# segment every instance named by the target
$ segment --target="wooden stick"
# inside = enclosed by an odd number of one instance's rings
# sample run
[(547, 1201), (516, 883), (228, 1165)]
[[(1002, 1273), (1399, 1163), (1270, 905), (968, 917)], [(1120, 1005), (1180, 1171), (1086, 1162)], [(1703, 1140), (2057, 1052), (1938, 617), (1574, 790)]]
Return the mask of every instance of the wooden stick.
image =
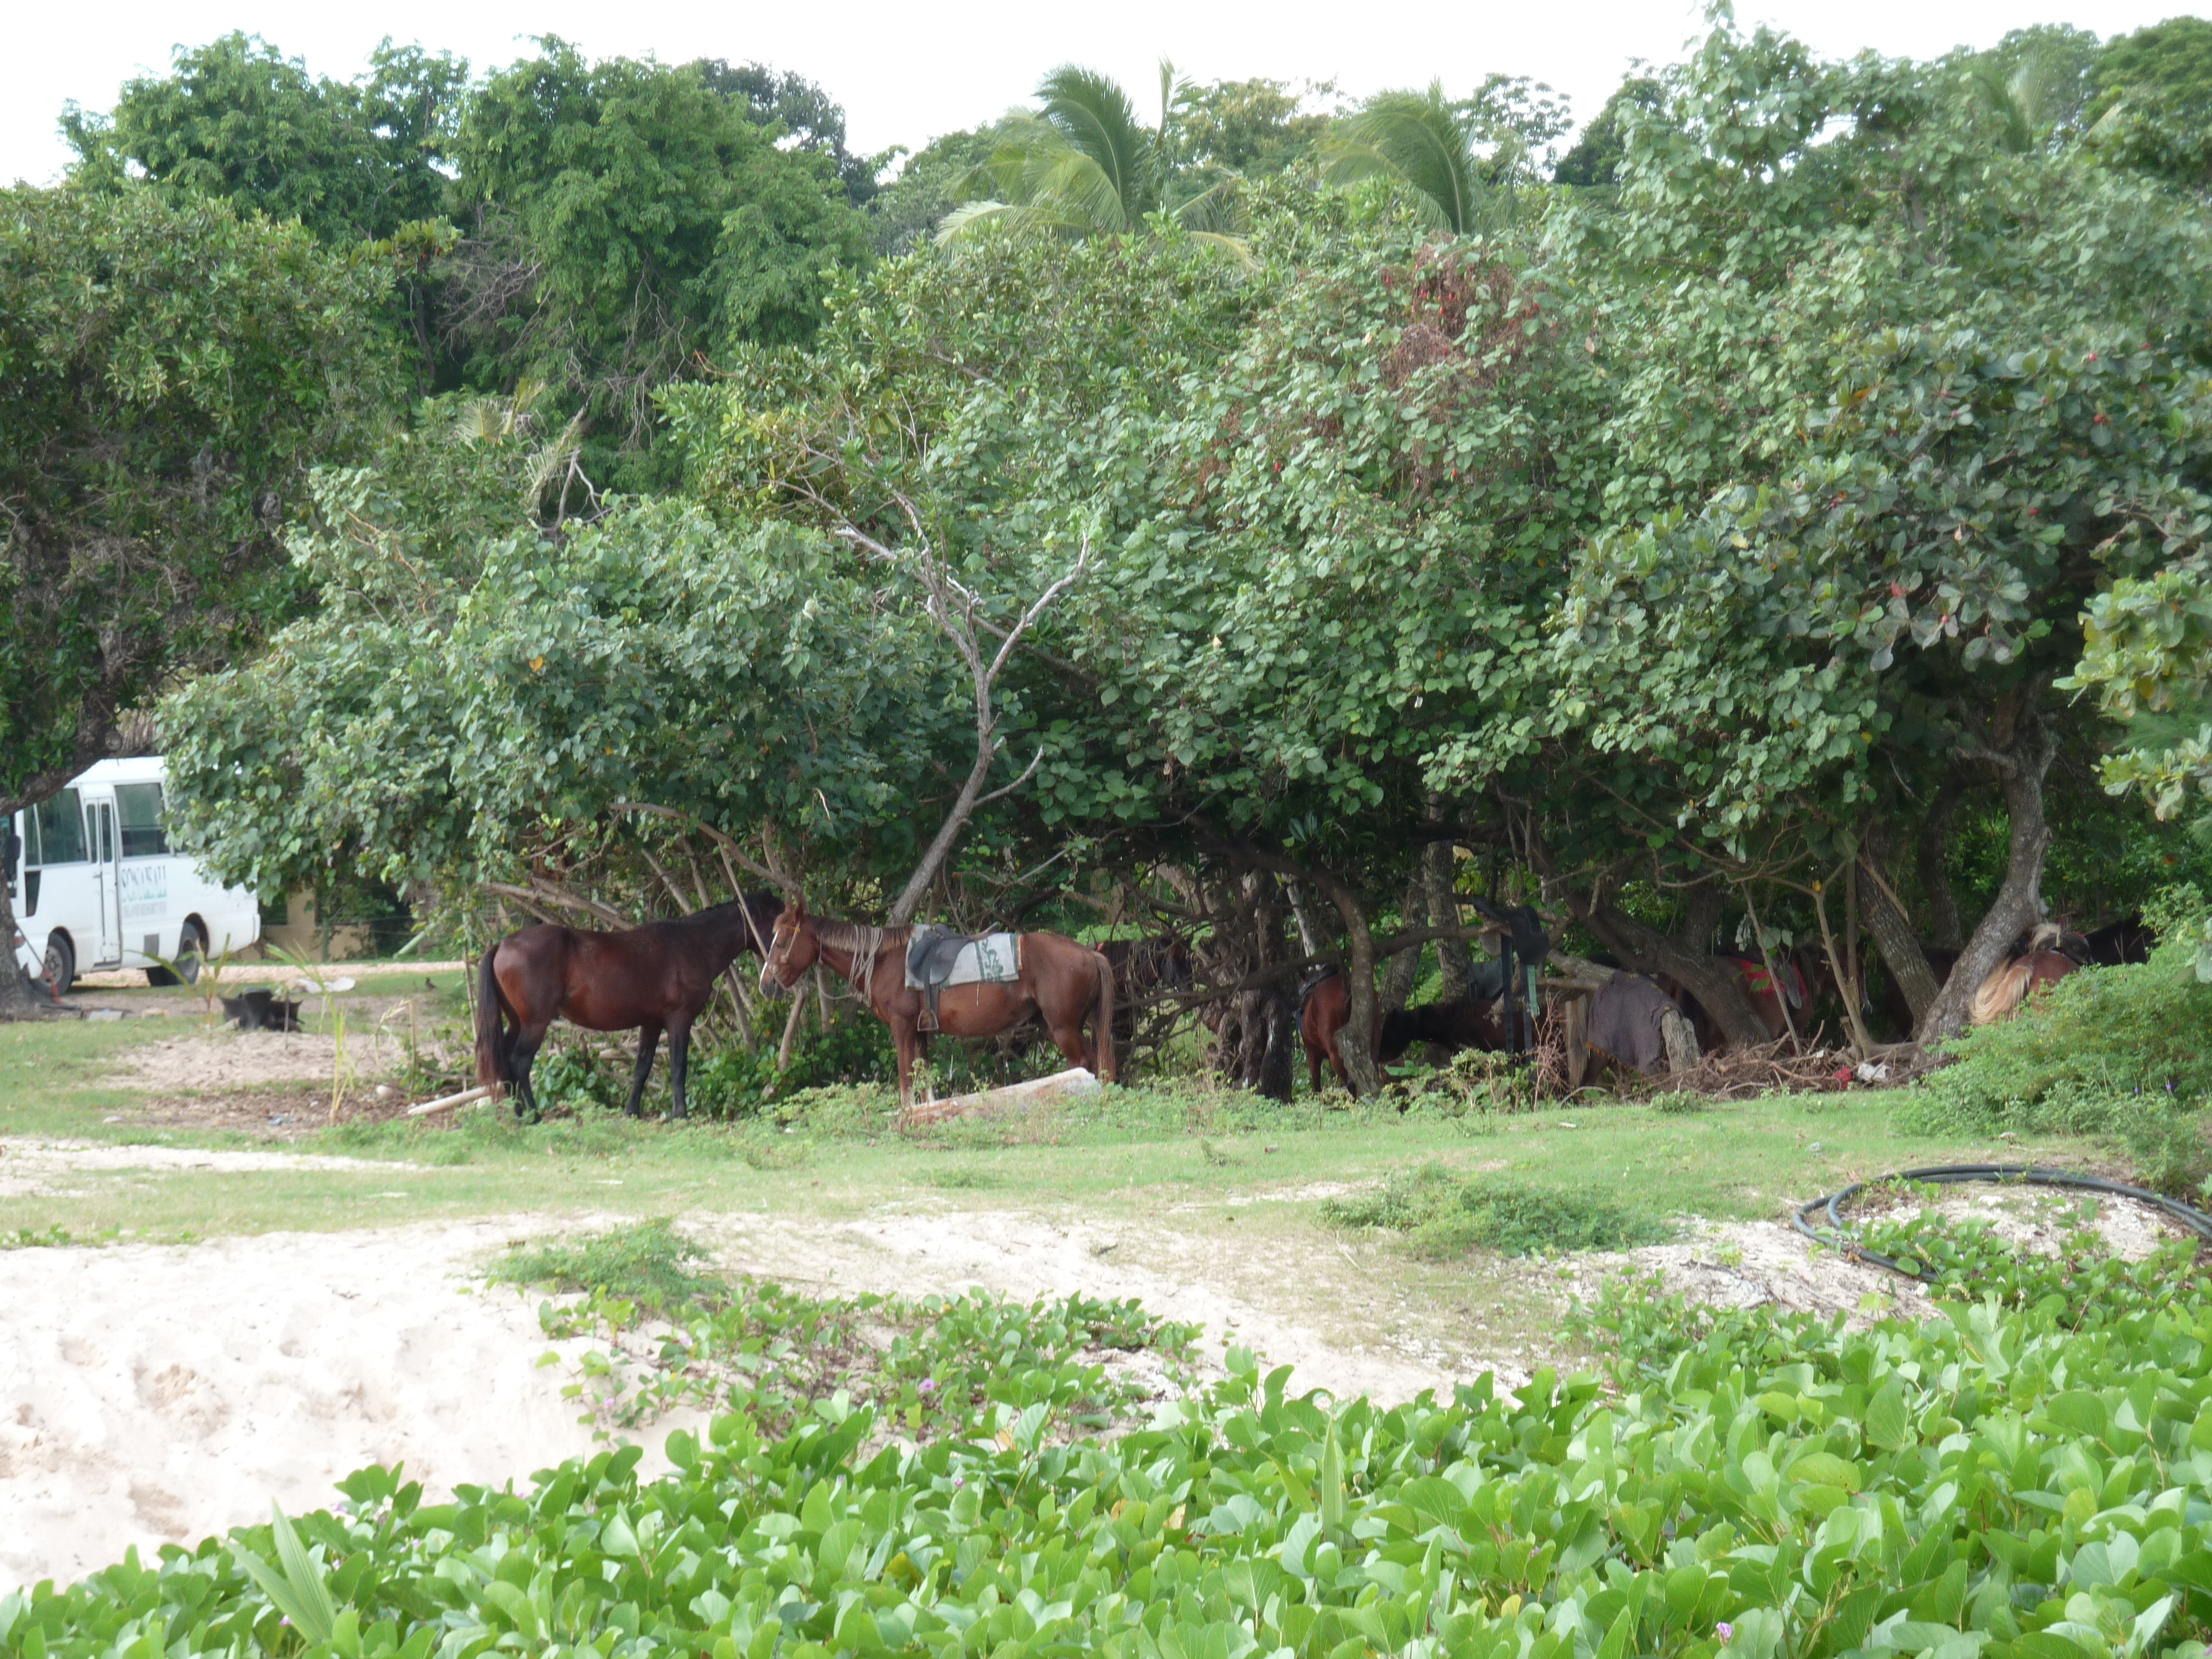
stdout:
[(416, 1117), (453, 1110), (463, 1105), (495, 1096), (500, 1091), (501, 1085), (483, 1085), (408, 1109), (406, 1115)]

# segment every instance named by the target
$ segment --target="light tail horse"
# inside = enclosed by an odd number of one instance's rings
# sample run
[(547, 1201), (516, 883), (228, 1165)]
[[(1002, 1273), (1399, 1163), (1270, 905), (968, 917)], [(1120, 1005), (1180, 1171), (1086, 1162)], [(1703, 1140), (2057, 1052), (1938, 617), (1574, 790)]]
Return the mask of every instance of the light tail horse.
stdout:
[[(1017, 980), (948, 985), (938, 992), (937, 1030), (945, 1035), (979, 1038), (1003, 1035), (1036, 1013), (1069, 1065), (1088, 1067), (1104, 1082), (1115, 1082), (1114, 1029), (1115, 975), (1105, 957), (1073, 939), (1049, 933), (1020, 933)], [(908, 988), (904, 966), (912, 927), (880, 927), (811, 915), (799, 899), (778, 915), (759, 985), (765, 994), (789, 989), (817, 962), (843, 977), (893, 1035), (896, 1051), (901, 1115), (913, 1106), (913, 1066), (922, 1044), (923, 992)]]
[(1970, 1006), (1970, 1021), (1977, 1026), (2002, 1023), (2013, 1018), (2037, 990), (2069, 975), (2079, 964), (2062, 946), (2070, 942), (2058, 924), (2045, 923), (2037, 927), (2026, 952), (1993, 970), (1978, 988)]

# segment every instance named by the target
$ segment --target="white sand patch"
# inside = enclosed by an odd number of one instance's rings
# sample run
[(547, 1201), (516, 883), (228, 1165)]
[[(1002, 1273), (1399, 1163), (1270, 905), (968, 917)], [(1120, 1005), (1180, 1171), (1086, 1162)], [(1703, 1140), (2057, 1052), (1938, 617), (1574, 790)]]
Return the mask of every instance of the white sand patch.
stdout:
[[(1206, 1326), (1205, 1354), (1218, 1358), (1222, 1337), (1257, 1352), (1266, 1364), (1293, 1365), (1292, 1391), (1321, 1388), (1345, 1399), (1363, 1392), (1384, 1403), (1401, 1403), (1431, 1388), (1449, 1399), (1454, 1382), (1468, 1381), (1492, 1362), (1455, 1369), (1439, 1347), (1411, 1358), (1389, 1352), (1389, 1333), (1376, 1332), (1373, 1344), (1334, 1346), (1308, 1324), (1256, 1302), (1229, 1281), (1218, 1243), (1122, 1224), (1060, 1224), (1000, 1212), (925, 1214), (885, 1214), (866, 1220), (807, 1227), (767, 1217), (696, 1218), (686, 1227), (715, 1249), (721, 1266), (820, 1293), (951, 1294), (977, 1286), (1020, 1298), (1082, 1293), (1106, 1298), (1135, 1297), (1154, 1316)], [(1503, 1362), (1494, 1365), (1502, 1381), (1517, 1387), (1527, 1374)]]
[[(526, 1486), (532, 1473), (594, 1448), (576, 1403), (559, 1396), (568, 1368), (535, 1364), (547, 1347), (531, 1300), (506, 1291), (476, 1295), (469, 1271), (507, 1242), (543, 1223), (497, 1221), (338, 1234), (274, 1234), (189, 1246), (14, 1250), (0, 1258), (0, 1592), (48, 1577), (67, 1583), (119, 1558), (126, 1546), (185, 1542), (267, 1519), (271, 1498), (295, 1513), (340, 1502), (331, 1483), (369, 1462), (398, 1463), (441, 1496), (458, 1482)], [(672, 1421), (643, 1439), (656, 1452)]]
[(337, 1172), (398, 1170), (411, 1176), (441, 1173), (418, 1164), (331, 1156), (106, 1144), (74, 1140), (0, 1139), (0, 1198), (68, 1195), (70, 1190), (56, 1183), (81, 1172), (138, 1170), (169, 1172), (187, 1170), (238, 1173), (313, 1170)]
[(1933, 1202), (1905, 1210), (1899, 1214), (1935, 1215), (1954, 1222), (1978, 1221), (1988, 1224), (1993, 1234), (2014, 1248), (2031, 1254), (2056, 1256), (2064, 1248), (2069, 1224), (2088, 1203), (2094, 1205), (2094, 1227), (2112, 1254), (2130, 1261), (2142, 1261), (2161, 1244), (2187, 1237), (2184, 1230), (2156, 1207), (2122, 1195), (2024, 1185), (1997, 1186), (1978, 1184), (1953, 1187)]
[(1926, 1310), (1928, 1299), (1918, 1284), (1871, 1264), (1853, 1261), (1836, 1251), (1816, 1246), (1785, 1222), (1724, 1223), (1699, 1219), (1687, 1223), (1685, 1237), (1674, 1243), (1626, 1251), (1574, 1256), (1564, 1267), (1559, 1286), (1588, 1303), (1595, 1301), (1602, 1279), (1620, 1274), (1662, 1274), (1665, 1293), (1683, 1295), (1693, 1304), (1722, 1308), (1774, 1307), (1821, 1315), (1842, 1314), (1856, 1325), (1897, 1312)]

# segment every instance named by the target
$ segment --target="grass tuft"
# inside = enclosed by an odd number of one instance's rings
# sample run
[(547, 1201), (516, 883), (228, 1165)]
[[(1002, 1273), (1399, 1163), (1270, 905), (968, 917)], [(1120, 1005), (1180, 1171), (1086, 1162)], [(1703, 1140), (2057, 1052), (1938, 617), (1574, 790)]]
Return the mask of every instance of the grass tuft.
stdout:
[(696, 1304), (712, 1304), (727, 1295), (720, 1280), (691, 1271), (690, 1264), (708, 1259), (706, 1250), (675, 1231), (672, 1221), (664, 1218), (623, 1226), (579, 1241), (562, 1241), (514, 1249), (495, 1263), (486, 1276), (494, 1283), (548, 1286), (556, 1291), (613, 1298), (661, 1311)]
[(1492, 1177), (1462, 1182), (1443, 1165), (1431, 1164), (1394, 1175), (1376, 1191), (1324, 1201), (1320, 1214), (1328, 1223), (1407, 1233), (1415, 1254), (1431, 1259), (1448, 1259), (1480, 1247), (1508, 1256), (1629, 1249), (1666, 1241), (1673, 1230), (1655, 1216), (1588, 1194), (1562, 1193)]

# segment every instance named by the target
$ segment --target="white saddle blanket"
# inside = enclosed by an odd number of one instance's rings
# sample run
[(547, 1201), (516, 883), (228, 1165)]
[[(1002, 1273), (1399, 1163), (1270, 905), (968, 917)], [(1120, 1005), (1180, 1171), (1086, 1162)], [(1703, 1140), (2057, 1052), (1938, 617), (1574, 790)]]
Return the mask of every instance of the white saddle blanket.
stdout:
[[(950, 987), (974, 983), (1012, 983), (1019, 981), (1019, 935), (1011, 933), (998, 933), (983, 936), (963, 947), (956, 957), (953, 969), (945, 984)], [(905, 979), (908, 989), (923, 988), (909, 971)]]

